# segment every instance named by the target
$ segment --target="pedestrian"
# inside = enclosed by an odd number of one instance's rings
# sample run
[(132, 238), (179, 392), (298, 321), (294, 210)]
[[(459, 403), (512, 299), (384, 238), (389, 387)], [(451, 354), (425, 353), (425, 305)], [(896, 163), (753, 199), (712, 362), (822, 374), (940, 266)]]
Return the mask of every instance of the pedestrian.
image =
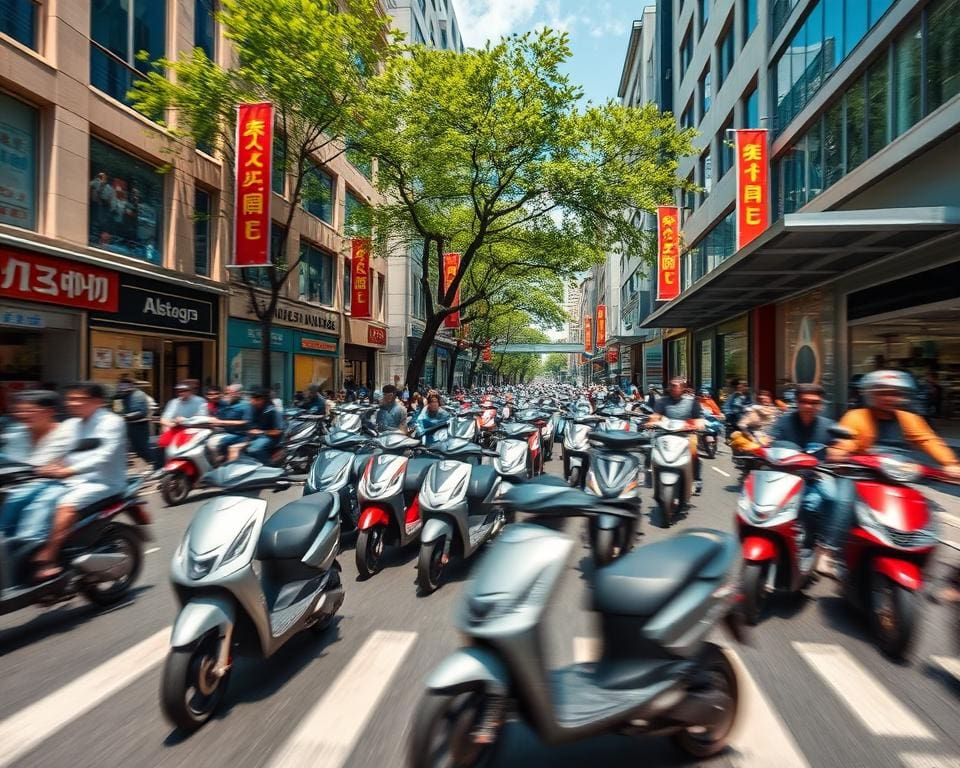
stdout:
[(133, 452), (151, 467), (157, 470), (163, 463), (158, 458), (158, 452), (150, 442), (150, 403), (146, 395), (136, 387), (133, 380), (124, 374), (118, 381), (114, 401), (114, 411), (124, 418), (128, 443)]

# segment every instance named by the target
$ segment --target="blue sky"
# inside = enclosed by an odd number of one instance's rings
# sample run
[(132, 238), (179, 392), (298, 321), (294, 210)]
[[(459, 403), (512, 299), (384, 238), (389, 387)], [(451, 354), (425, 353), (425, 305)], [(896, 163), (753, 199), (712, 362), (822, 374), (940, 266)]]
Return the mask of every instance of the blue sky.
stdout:
[(467, 46), (482, 46), (487, 39), (497, 39), (501, 36), (546, 26), (567, 31), (570, 36), (573, 55), (568, 64), (571, 79), (583, 88), (585, 97), (597, 102), (615, 98), (632, 21), (641, 16), (643, 6), (653, 3), (632, 0), (453, 0), (462, 36)]

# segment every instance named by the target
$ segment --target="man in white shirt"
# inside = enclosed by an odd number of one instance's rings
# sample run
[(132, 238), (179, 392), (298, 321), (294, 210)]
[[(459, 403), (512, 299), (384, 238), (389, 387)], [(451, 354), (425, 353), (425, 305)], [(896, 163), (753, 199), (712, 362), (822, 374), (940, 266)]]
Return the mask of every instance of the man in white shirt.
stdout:
[(177, 396), (167, 403), (161, 415), (161, 425), (165, 430), (182, 423), (185, 419), (208, 415), (209, 411), (206, 400), (198, 396), (193, 392), (193, 388), (187, 383), (181, 382), (174, 387)]

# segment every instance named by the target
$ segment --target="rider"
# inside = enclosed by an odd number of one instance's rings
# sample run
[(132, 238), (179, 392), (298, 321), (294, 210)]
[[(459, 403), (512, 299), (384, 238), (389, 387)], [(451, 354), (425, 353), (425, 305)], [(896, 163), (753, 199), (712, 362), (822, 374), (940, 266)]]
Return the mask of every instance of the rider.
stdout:
[(326, 413), (326, 403), (324, 398), (321, 393), (319, 385), (315, 384), (309, 384), (300, 405), (302, 411), (306, 414), (322, 415)]
[[(684, 396), (683, 392), (686, 385), (685, 378), (677, 376), (671, 379), (666, 394), (657, 400), (654, 410), (648, 424), (653, 425), (663, 418), (679, 420), (694, 420), (696, 424), (696, 429), (701, 431), (704, 427), (703, 412), (699, 402), (695, 398)], [(696, 449), (697, 439), (695, 434), (690, 436), (690, 446), (693, 463), (694, 483), (694, 495), (699, 495), (702, 491), (701, 462)]]
[(407, 409), (397, 400), (397, 388), (391, 384), (386, 384), (383, 388), (379, 406), (374, 413), (373, 420), (377, 432), (382, 432), (396, 430), (404, 431), (407, 417)]
[(181, 424), (185, 420), (199, 416), (207, 415), (208, 411), (207, 402), (195, 394), (191, 385), (186, 382), (180, 382), (174, 388), (176, 397), (168, 402), (161, 415), (160, 423), (165, 430)]
[(698, 399), (702, 409), (705, 414), (709, 414), (715, 417), (720, 418), (724, 415), (719, 406), (713, 398), (709, 388), (703, 386), (699, 393)]
[[(839, 441), (831, 447), (828, 453), (831, 459), (841, 461), (849, 455), (864, 453), (875, 445), (900, 446), (906, 442), (923, 451), (944, 467), (945, 473), (960, 481), (960, 463), (952, 450), (931, 429), (923, 417), (904, 409), (914, 393), (914, 381), (908, 373), (894, 370), (877, 370), (865, 375), (859, 383), (866, 407), (848, 411), (840, 421), (840, 426), (848, 429), (855, 435), (851, 438)], [(852, 482), (838, 483), (838, 494), (824, 545), (828, 558), (822, 571), (828, 575), (836, 575), (835, 556), (842, 546), (852, 525), (855, 510), (851, 496)]]
[[(422, 429), (427, 429), (449, 421), (450, 415), (448, 411), (441, 409), (441, 399), (438, 390), (431, 390), (427, 393), (426, 402), (426, 407), (422, 408), (415, 418), (415, 424)], [(427, 437), (427, 443), (433, 442), (433, 434)]]
[(224, 398), (220, 401), (215, 418), (211, 420), (211, 425), (222, 428), (225, 432), (217, 438), (216, 447), (224, 457), (232, 461), (236, 460), (239, 456), (248, 426), (252, 418), (251, 405), (243, 400), (243, 385), (235, 383), (227, 386)]
[(283, 419), (281, 410), (276, 407), (272, 400), (269, 389), (257, 387), (250, 392), (250, 401), (251, 413), (247, 435), (251, 438), (244, 451), (252, 458), (264, 464), (269, 463), (272, 454), (278, 444), (283, 431)]
[(734, 392), (729, 396), (724, 404), (724, 412), (726, 416), (727, 432), (727, 438), (729, 439), (731, 434), (737, 427), (746, 410), (752, 403), (749, 392), (749, 386), (746, 381), (734, 378), (733, 382)]
[(772, 426), (781, 413), (774, 403), (771, 393), (767, 390), (761, 390), (758, 395), (758, 402), (748, 407), (739, 422), (740, 429), (756, 433), (765, 433)]

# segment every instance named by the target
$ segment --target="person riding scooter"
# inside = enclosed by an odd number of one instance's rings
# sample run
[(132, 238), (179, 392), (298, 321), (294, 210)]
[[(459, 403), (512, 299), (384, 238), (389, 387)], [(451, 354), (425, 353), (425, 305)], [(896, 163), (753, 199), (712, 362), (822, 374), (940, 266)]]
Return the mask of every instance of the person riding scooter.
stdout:
[[(695, 420), (700, 431), (704, 428), (703, 411), (697, 399), (690, 397), (685, 397), (683, 393), (686, 383), (682, 377), (675, 377), (671, 380), (666, 394), (658, 399), (647, 425), (652, 426), (663, 418), (679, 420)], [(694, 495), (700, 495), (702, 491), (701, 462), (696, 449), (696, 436), (692, 434), (690, 442), (691, 453), (693, 464), (694, 487), (693, 491)]]
[(246, 454), (263, 464), (269, 464), (273, 452), (279, 444), (279, 439), (283, 432), (283, 419), (281, 411), (275, 406), (267, 389), (258, 386), (251, 391), (250, 396), (251, 416), (246, 434), (250, 439), (244, 450)]
[(379, 406), (372, 416), (373, 424), (378, 433), (405, 429), (407, 417), (407, 409), (397, 400), (397, 389), (393, 384), (388, 384), (383, 387)]
[[(427, 394), (426, 401), (426, 405), (416, 416), (414, 422), (417, 428), (425, 431), (444, 423), (448, 422), (450, 418), (450, 413), (440, 408), (441, 402), (440, 393), (436, 390), (430, 390)], [(435, 433), (427, 435), (426, 444), (429, 444), (435, 441)]]

